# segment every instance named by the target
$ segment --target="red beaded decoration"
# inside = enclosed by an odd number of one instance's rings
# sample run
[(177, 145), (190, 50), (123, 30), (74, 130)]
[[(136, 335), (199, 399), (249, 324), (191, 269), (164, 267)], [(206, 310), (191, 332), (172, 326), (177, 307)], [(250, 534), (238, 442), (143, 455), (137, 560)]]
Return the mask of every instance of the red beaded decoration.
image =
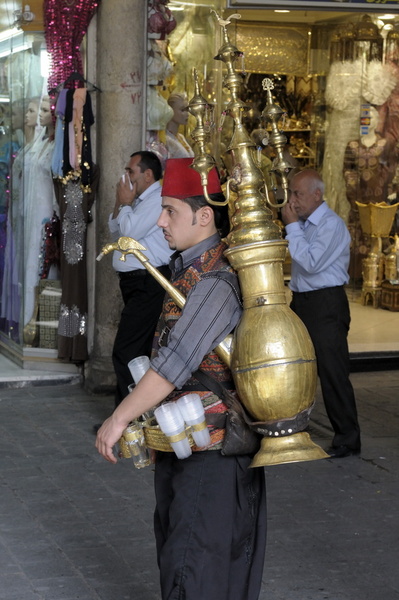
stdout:
[(72, 72), (77, 72), (83, 75), (83, 69), (80, 48), (83, 39), (87, 31), (88, 25), (98, 6), (100, 0), (44, 0), (43, 7), (46, 45), (50, 60), (50, 74), (48, 82), (49, 91), (65, 81)]

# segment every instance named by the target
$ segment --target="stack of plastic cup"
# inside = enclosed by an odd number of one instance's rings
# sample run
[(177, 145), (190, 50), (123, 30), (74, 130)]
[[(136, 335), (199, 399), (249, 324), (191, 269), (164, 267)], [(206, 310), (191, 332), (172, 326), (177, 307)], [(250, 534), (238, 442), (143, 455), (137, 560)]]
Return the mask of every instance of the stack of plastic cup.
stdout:
[[(143, 355), (131, 360), (128, 364), (128, 367), (135, 383), (128, 386), (128, 391), (131, 392), (138, 383), (149, 368), (150, 366), (150, 359), (145, 355)], [(147, 420), (153, 417), (154, 413), (152, 410), (150, 410), (142, 414), (142, 420)]]
[(191, 433), (197, 447), (201, 448), (209, 445), (211, 441), (210, 435), (206, 424), (204, 408), (199, 395), (194, 393), (190, 394), (187, 394), (179, 398), (176, 402), (185, 422), (191, 427)]
[(192, 453), (185, 429), (185, 423), (180, 411), (175, 402), (169, 402), (160, 405), (154, 412), (156, 418), (161, 430), (165, 434), (175, 453), (178, 458), (181, 459), (187, 458)]
[(150, 360), (146, 355), (140, 356), (132, 360), (128, 364), (128, 368), (136, 385), (150, 367)]

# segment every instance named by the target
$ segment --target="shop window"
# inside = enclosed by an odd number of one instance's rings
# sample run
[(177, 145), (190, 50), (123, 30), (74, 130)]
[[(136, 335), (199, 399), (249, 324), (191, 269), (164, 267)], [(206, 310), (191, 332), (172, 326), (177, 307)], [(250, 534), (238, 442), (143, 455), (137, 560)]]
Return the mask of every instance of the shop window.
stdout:
[[(194, 0), (190, 2), (175, 0), (167, 4), (153, 0), (148, 1), (148, 45), (147, 68), (147, 123), (146, 132), (147, 148), (156, 152), (163, 162), (168, 157), (185, 157), (193, 155), (193, 143), (190, 134), (196, 124), (194, 119), (187, 111), (188, 102), (194, 94), (193, 68), (197, 69), (203, 95), (213, 107), (218, 100), (220, 89), (220, 65), (213, 59), (221, 43), (220, 28), (211, 11), (222, 13), (225, 4), (224, 0)], [(218, 130), (215, 121), (221, 116), (214, 114), (210, 111), (209, 120), (212, 135)], [(212, 136), (212, 150), (216, 155), (219, 150), (216, 140), (217, 135)]]
[(54, 349), (56, 345), (60, 292), (58, 253), (59, 224), (51, 171), (51, 160), (54, 143), (54, 123), (50, 99), (47, 95), (47, 56), (43, 34), (26, 32), (18, 29), (11, 29), (3, 33), (0, 43), (0, 74), (1, 80), (0, 111), (0, 164), (1, 170), (0, 211), (0, 334), (2, 342), (21, 347), (26, 346)]
[[(373, 235), (363, 229), (358, 205), (371, 203), (392, 206), (398, 201), (399, 171), (399, 70), (399, 14), (378, 14), (374, 6), (372, 14), (344, 11), (325, 12), (295, 11), (278, 21), (272, 10), (240, 11), (242, 18), (233, 19), (228, 29), (230, 39), (244, 55), (241, 66), (243, 77), (243, 98), (249, 106), (244, 122), (253, 139), (263, 138), (268, 125), (262, 121), (262, 111), (266, 103), (266, 93), (262, 88), (262, 80), (267, 77), (273, 80), (275, 101), (286, 111), (280, 125), (287, 138), (286, 154), (295, 168), (313, 167), (322, 174), (326, 188), (325, 197), (328, 203), (347, 223), (352, 236), (350, 275), (355, 287), (362, 284), (364, 259), (374, 250)], [(221, 43), (220, 28), (211, 12), (212, 7), (226, 19), (236, 12), (206, 1), (187, 3), (174, 0), (168, 4), (175, 25), (163, 41), (172, 70), (158, 89), (166, 101), (174, 91), (185, 92), (185, 107), (193, 94), (193, 66), (199, 72), (202, 92), (214, 110), (210, 123), (210, 149), (222, 167), (226, 166), (225, 152), (231, 138), (228, 118), (223, 122), (223, 108), (228, 100), (228, 92), (222, 88), (221, 65), (213, 59)], [(381, 238), (382, 263), (389, 254), (394, 236), (398, 234), (398, 214), (393, 207), (391, 225)], [(147, 140), (159, 142), (166, 158), (168, 154), (163, 145), (167, 135), (160, 128), (154, 133), (147, 130)], [(191, 145), (190, 131), (196, 125), (188, 117), (177, 127)], [(261, 152), (273, 160), (272, 150), (266, 147)], [(165, 131), (171, 114), (165, 115)]]

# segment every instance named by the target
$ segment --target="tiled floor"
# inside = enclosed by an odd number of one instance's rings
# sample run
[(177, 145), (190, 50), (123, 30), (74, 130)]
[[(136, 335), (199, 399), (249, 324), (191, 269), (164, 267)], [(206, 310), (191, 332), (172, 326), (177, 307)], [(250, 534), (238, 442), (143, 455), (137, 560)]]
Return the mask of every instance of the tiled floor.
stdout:
[(79, 383), (83, 377), (79, 374), (75, 373), (69, 373), (51, 370), (53, 371), (30, 370), (21, 368), (3, 355), (0, 354), (0, 388), (6, 386), (9, 381), (13, 383), (12, 387), (23, 387), (24, 383), (29, 382), (39, 382), (51, 384), (54, 382), (61, 383)]
[[(371, 305), (363, 306), (360, 302), (359, 294), (348, 291), (350, 302), (352, 322), (349, 337), (349, 349), (351, 353), (388, 352), (399, 352), (399, 313), (379, 308), (375, 309)], [(18, 382), (44, 380), (50, 382), (56, 380), (61, 380), (65, 381), (66, 375), (62, 373), (41, 371), (30, 371), (22, 369), (2, 355), (0, 355), (0, 385), (8, 381)], [(80, 377), (76, 375), (71, 377)]]
[(360, 297), (350, 298), (351, 318), (351, 326), (349, 334), (349, 349), (351, 353), (374, 352), (399, 351), (399, 312), (395, 312), (381, 308), (375, 309), (371, 305), (363, 306), (360, 302)]

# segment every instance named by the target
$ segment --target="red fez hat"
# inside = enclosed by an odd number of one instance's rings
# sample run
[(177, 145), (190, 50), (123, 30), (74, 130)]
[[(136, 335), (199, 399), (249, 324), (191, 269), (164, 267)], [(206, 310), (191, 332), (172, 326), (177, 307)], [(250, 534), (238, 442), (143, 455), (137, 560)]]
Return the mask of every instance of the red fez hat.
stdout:
[[(204, 193), (199, 173), (190, 166), (193, 164), (193, 158), (172, 158), (167, 160), (163, 179), (162, 196), (167, 196), (179, 199), (183, 199), (191, 197), (204, 195)], [(214, 166), (208, 174), (208, 182), (207, 186), (208, 194), (221, 193), (222, 191), (217, 170)]]

